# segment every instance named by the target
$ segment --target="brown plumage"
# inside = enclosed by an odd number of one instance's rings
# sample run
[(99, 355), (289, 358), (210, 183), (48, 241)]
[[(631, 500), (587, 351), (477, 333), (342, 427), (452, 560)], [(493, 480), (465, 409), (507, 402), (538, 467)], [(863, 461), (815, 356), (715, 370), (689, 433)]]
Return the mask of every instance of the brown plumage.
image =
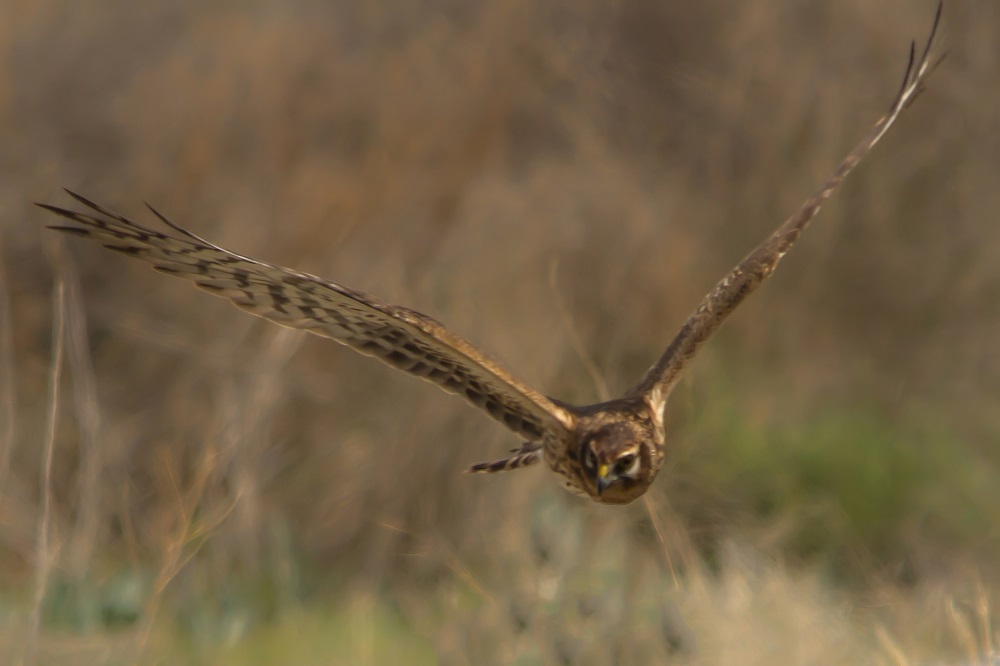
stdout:
[(215, 246), (154, 212), (177, 236), (151, 230), (71, 192), (90, 212), (81, 213), (45, 204), (39, 205), (75, 224), (51, 228), (97, 241), (110, 249), (150, 262), (159, 271), (186, 279), (248, 311), (282, 325), (302, 329), (332, 339), (461, 396), (528, 441), (505, 458), (472, 466), (471, 472), (498, 472), (529, 466), (544, 458), (569, 491), (604, 503), (625, 504), (644, 494), (658, 473), (664, 458), (663, 412), (667, 398), (689, 361), (735, 308), (768, 277), (822, 205), (922, 90), (924, 80), (937, 63), (928, 58), (942, 12), (939, 5), (931, 33), (918, 59), (913, 45), (902, 85), (889, 110), (840, 164), (831, 177), (786, 221), (725, 276), (703, 300), (647, 374), (621, 398), (589, 406), (573, 406), (545, 396), (515, 378), (484, 353), (431, 318), (404, 307), (386, 304), (371, 296), (321, 278), (251, 259)]

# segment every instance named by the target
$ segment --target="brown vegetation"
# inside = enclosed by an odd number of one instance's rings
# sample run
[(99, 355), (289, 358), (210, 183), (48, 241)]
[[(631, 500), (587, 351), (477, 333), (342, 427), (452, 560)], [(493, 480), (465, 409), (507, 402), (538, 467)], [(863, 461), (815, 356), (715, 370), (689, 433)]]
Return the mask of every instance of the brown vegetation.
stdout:
[[(714, 339), (671, 401), (674, 465), (635, 510), (603, 509), (566, 496), (541, 468), (487, 479), (458, 472), (520, 443), (464, 403), (329, 342), (279, 330), (137, 264), (80, 243), (61, 247), (32, 201), (62, 202), (62, 184), (141, 219), (144, 200), (211, 240), (245, 254), (326, 276), (433, 315), (506, 362), (515, 373), (558, 398), (584, 403), (623, 389), (642, 373), (713, 281), (798, 205), (888, 105), (902, 72), (908, 43), (927, 34), (933, 2), (751, 3), (577, 2), (141, 2), (8, 2), (0, 11), (0, 552), (3, 599), (29, 599), (32, 575), (51, 558), (46, 623), (71, 605), (76, 626), (107, 626), (99, 598), (126, 572), (140, 583), (131, 650), (157, 646), (161, 605), (216, 618), (232, 604), (265, 619), (299, 603), (360, 604), (389, 599), (408, 626), (454, 664), (483, 655), (514, 659), (517, 639), (537, 645), (545, 660), (615, 651), (639, 663), (657, 653), (669, 613), (646, 609), (632, 636), (619, 625), (645, 604), (679, 605), (708, 662), (734, 663), (710, 618), (768, 641), (787, 641), (778, 653), (793, 663), (816, 663), (815, 650), (840, 663), (876, 651), (887, 664), (956, 647), (971, 657), (991, 650), (990, 582), (996, 579), (1000, 347), (1000, 236), (997, 232), (1000, 7), (980, 1), (946, 7), (942, 44), (950, 54), (927, 91), (828, 206), (772, 279)], [(55, 281), (65, 288), (65, 368), (58, 400), (48, 528), (41, 528)], [(789, 605), (773, 614), (773, 639), (756, 630), (771, 594)], [(787, 564), (731, 564), (746, 546)], [(893, 509), (863, 521), (850, 502)], [(869, 605), (853, 615), (842, 609), (839, 593)], [(948, 604), (939, 634), (922, 629)], [(810, 645), (792, 635), (827, 630)], [(869, 637), (845, 645), (840, 630)], [(844, 495), (854, 482), (875, 494)], [(815, 568), (838, 576), (830, 590)]]

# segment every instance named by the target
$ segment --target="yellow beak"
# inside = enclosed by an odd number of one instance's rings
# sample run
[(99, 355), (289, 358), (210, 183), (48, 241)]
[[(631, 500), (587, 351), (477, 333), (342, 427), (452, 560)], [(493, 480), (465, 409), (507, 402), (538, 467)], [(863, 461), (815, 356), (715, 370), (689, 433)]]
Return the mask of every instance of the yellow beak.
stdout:
[(604, 490), (610, 485), (613, 480), (609, 480), (608, 478), (610, 470), (608, 464), (602, 464), (598, 466), (597, 474), (597, 491), (599, 496), (602, 495)]

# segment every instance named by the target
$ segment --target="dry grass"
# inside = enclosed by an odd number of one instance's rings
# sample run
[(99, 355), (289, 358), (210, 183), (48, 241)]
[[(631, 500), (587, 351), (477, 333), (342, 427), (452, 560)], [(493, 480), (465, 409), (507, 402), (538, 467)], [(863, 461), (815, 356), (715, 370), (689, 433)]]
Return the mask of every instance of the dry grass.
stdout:
[[(674, 396), (671, 431), (677, 451), (648, 508), (609, 512), (560, 496), (543, 470), (482, 480), (457, 473), (468, 463), (518, 444), (461, 402), (329, 343), (278, 332), (175, 281), (81, 243), (69, 248), (80, 272), (51, 264), (34, 200), (58, 201), (62, 184), (138, 216), (144, 199), (217, 243), (344, 282), (439, 317), (550, 394), (581, 403), (620, 390), (643, 371), (714, 279), (797, 205), (881, 112), (901, 75), (907, 42), (928, 29), (934, 3), (852, 1), (827, 5), (627, 2), (351, 3), (40, 2), (0, 7), (0, 216), (0, 545), (3, 654), (18, 654), (45, 493), (38, 481), (44, 453), (53, 275), (66, 275), (67, 375), (52, 463), (51, 533), (60, 546), (47, 592), (40, 661), (87, 653), (91, 662), (221, 659), (268, 632), (289, 651), (315, 645), (316, 662), (380, 663), (379, 641), (418, 644), (444, 662), (657, 659), (676, 617), (697, 640), (689, 659), (713, 663), (922, 663), (949, 655), (978, 660), (995, 650), (996, 520), (1000, 307), (1000, 235), (995, 234), (999, 15), (991, 2), (949, 3), (945, 18), (948, 59), (917, 104), (829, 206), (765, 289), (735, 315)], [(882, 513), (861, 525), (850, 494), (851, 458), (826, 459), (844, 437)], [(918, 465), (900, 465), (911, 437)]]

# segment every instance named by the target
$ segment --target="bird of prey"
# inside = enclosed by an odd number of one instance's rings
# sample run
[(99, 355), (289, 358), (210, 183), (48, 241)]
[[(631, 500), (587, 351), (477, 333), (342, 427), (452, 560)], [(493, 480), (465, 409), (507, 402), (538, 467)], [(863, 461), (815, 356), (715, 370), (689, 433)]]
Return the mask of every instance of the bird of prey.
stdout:
[(800, 208), (733, 268), (703, 299), (652, 367), (624, 396), (599, 404), (575, 406), (547, 396), (520, 381), (483, 352), (435, 320), (405, 307), (387, 304), (371, 296), (332, 281), (240, 255), (212, 244), (149, 208), (174, 234), (152, 230), (74, 193), (68, 192), (89, 211), (78, 212), (46, 204), (38, 205), (70, 221), (50, 228), (96, 241), (107, 248), (151, 263), (156, 270), (190, 281), (256, 315), (284, 326), (303, 329), (332, 339), (463, 397), (527, 441), (504, 459), (472, 465), (470, 472), (498, 472), (530, 466), (544, 459), (569, 491), (605, 504), (627, 504), (645, 494), (664, 462), (664, 409), (668, 398), (687, 364), (733, 310), (768, 277), (821, 207), (923, 89), (925, 80), (939, 60), (931, 61), (930, 53), (941, 17), (940, 4), (928, 40), (920, 53), (912, 43), (904, 79), (887, 112)]

